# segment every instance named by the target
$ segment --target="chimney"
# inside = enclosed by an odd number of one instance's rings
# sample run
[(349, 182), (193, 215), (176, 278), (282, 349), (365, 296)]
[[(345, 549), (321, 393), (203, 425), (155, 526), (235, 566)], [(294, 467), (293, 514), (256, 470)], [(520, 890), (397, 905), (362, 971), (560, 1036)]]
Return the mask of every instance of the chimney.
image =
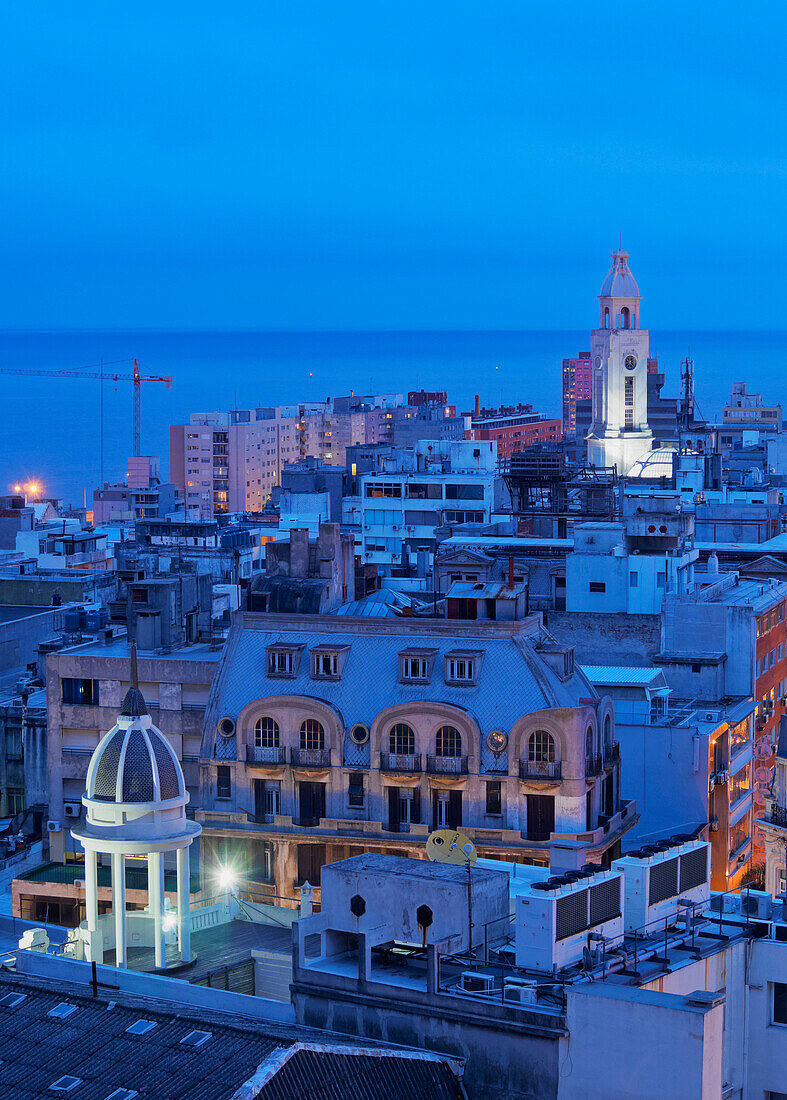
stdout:
[(479, 395), (477, 393), (475, 396), (474, 415), (478, 417), (480, 410), (480, 406)]
[(514, 586), (514, 559), (511, 554), (508, 559), (508, 586), (511, 590)]

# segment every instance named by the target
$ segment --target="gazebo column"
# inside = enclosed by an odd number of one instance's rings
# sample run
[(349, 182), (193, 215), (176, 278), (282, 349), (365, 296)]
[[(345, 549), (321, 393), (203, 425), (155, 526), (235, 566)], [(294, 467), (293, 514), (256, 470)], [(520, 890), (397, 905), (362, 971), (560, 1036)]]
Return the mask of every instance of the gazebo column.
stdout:
[(90, 935), (90, 960), (103, 964), (103, 939), (98, 950), (94, 955), (94, 945), (97, 939), (98, 925), (97, 864), (98, 856), (96, 850), (86, 849), (85, 855), (86, 922)]
[(127, 967), (126, 936), (126, 915), (125, 870), (123, 853), (112, 853), (111, 857), (112, 863), (112, 905), (115, 927), (115, 938), (116, 966), (122, 968)]
[(154, 923), (154, 951), (156, 968), (163, 968), (166, 962), (163, 918), (164, 900), (165, 896), (164, 887), (164, 873), (163, 858), (161, 852), (151, 852), (148, 856), (149, 896), (149, 904), (153, 911)]
[(177, 894), (178, 916), (178, 945), (182, 962), (191, 962), (190, 934), (191, 930), (190, 913), (190, 883), (189, 860), (189, 847), (184, 847), (177, 850)]

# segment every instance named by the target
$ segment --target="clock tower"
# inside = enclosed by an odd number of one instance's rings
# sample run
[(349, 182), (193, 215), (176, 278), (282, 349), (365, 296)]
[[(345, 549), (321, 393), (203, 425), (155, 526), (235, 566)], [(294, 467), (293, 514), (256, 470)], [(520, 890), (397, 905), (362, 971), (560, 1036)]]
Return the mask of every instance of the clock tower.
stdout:
[(591, 332), (592, 378), (592, 427), (587, 439), (589, 464), (596, 466), (615, 466), (619, 475), (625, 475), (634, 463), (652, 448), (652, 434), (647, 423), (647, 363), (649, 351), (649, 333), (640, 327), (640, 294), (636, 281), (628, 268), (628, 253), (622, 250), (612, 252), (612, 265), (600, 292), (600, 327)]

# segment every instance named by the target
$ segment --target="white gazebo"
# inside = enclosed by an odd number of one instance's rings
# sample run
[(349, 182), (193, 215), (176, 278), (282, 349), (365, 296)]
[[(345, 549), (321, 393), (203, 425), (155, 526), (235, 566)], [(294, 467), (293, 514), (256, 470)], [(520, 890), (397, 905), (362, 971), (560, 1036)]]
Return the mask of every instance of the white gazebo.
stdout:
[[(85, 850), (86, 930), (86, 955), (103, 963), (103, 941), (98, 914), (97, 870), (99, 853), (111, 855), (111, 880), (116, 966), (127, 966), (125, 856), (147, 857), (149, 906), (145, 914), (139, 914), (149, 929), (152, 921), (155, 967), (165, 967), (165, 924), (164, 853), (177, 852), (177, 912), (178, 944), (181, 962), (191, 962), (190, 936), (189, 845), (201, 833), (201, 826), (187, 818), (185, 808), (189, 799), (179, 761), (164, 736), (152, 723), (137, 680), (136, 653), (133, 646), (131, 686), (124, 699), (116, 725), (98, 742), (87, 771), (86, 793), (81, 800), (86, 808), (86, 822), (70, 831)], [(149, 944), (149, 932), (143, 938)]]

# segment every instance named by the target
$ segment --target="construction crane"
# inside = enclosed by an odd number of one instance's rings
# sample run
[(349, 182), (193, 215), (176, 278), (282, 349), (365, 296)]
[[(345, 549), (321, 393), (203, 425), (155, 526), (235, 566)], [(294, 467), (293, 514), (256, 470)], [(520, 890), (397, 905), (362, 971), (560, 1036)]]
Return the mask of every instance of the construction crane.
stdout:
[[(107, 364), (96, 364), (101, 370), (87, 369), (77, 369), (44, 370), (20, 368), (0, 368), (0, 375), (86, 378), (99, 380), (103, 382), (131, 381), (133, 385), (132, 389), (133, 409), (133, 426), (132, 455), (139, 456), (141, 452), (141, 382), (163, 382), (168, 390), (172, 385), (172, 376), (144, 375), (140, 373), (138, 360), (135, 358), (111, 362)], [(133, 369), (132, 373), (106, 372), (102, 367), (133, 362)], [(103, 451), (103, 389), (102, 391), (102, 447)]]

